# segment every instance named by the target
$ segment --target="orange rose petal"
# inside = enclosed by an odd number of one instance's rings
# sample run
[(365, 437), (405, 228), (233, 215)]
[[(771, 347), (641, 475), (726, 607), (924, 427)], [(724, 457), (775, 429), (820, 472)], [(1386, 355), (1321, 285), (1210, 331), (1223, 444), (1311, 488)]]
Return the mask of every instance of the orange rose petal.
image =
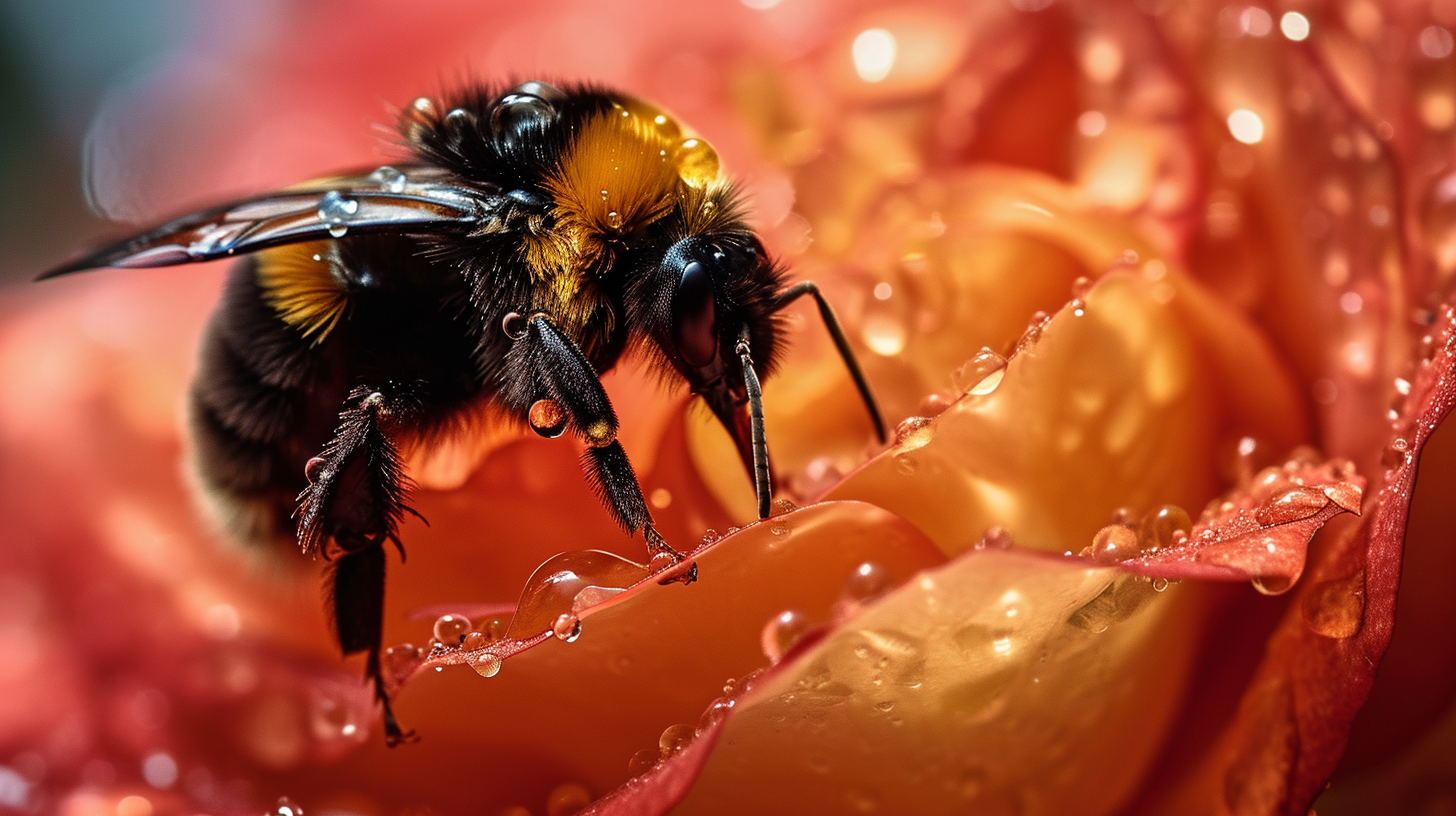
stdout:
[(695, 785), (675, 813), (856, 812), (873, 809), (907, 813), (1018, 812), (1024, 813), (1109, 812), (1128, 796), (1153, 758), (1179, 701), (1195, 643), (1185, 635), (1198, 609), (1171, 592), (1161, 596), (1143, 579), (1061, 557), (989, 550), (966, 553), (944, 567), (930, 570), (847, 621), (773, 673), (760, 678), (734, 706)]
[[(465, 671), (442, 688), (431, 670), (416, 676), (402, 694), (400, 714), (429, 741), (457, 745), (487, 728), (492, 738), (461, 757), (436, 757), (438, 774), (465, 773), (483, 763), (514, 784), (499, 790), (473, 792), (474, 806), (535, 805), (510, 799), (572, 781), (600, 794), (626, 781), (629, 759), (640, 750), (656, 747), (663, 731), (676, 723), (694, 724), (728, 681), (765, 665), (760, 635), (768, 621), (786, 610), (796, 610), (810, 623), (830, 621), (857, 566), (872, 562), (885, 587), (901, 583), (917, 571), (943, 563), (939, 551), (914, 528), (881, 509), (860, 503), (836, 502), (810, 507), (755, 524), (693, 552), (700, 580), (689, 587), (658, 584), (659, 574), (575, 611), (581, 626), (579, 637), (566, 644), (534, 625), (514, 632), (488, 649), (441, 651), (420, 669), (467, 663), (481, 665), (486, 650), (505, 656), (504, 662), (485, 666), (500, 673), (483, 680)], [(572, 611), (571, 598), (539, 591), (559, 580), (539, 581), (522, 594), (528, 609), (516, 613), (550, 625), (557, 615)], [(591, 557), (601, 580), (583, 568), (583, 587), (627, 578), (631, 569), (598, 555)], [(570, 553), (554, 563), (586, 564), (581, 553)]]
[[(1270, 387), (1263, 397), (1275, 403), (1264, 420), (1248, 410), (1221, 410), (1220, 367), (1206, 365), (1198, 347), (1200, 322), (1187, 320), (1167, 271), (1151, 282), (1146, 274), (1108, 273), (1086, 297), (1085, 308), (1059, 311), (1025, 353), (1014, 356), (999, 383), (979, 388), (834, 488), (829, 497), (862, 499), (896, 511), (923, 529), (949, 554), (969, 549), (989, 526), (1005, 527), (1022, 544), (1051, 551), (1080, 550), (1120, 506), (1147, 509), (1163, 502), (1199, 507), (1215, 491), (1215, 452), (1232, 417), (1242, 423), (1237, 432), (1292, 445), (1299, 428), (1278, 368), (1252, 336), (1246, 336), (1244, 370), (1259, 370)], [(1181, 290), (1197, 300), (1195, 289)]]
[(1268, 468), (1236, 492), (1210, 504), (1182, 543), (1120, 562), (1121, 568), (1150, 577), (1226, 580), (1253, 580), (1255, 587), (1265, 594), (1280, 594), (1293, 586), (1304, 570), (1306, 548), (1317, 531), (1332, 517), (1344, 513), (1359, 515), (1363, 480), (1348, 462), (1319, 465), (1293, 460), (1281, 468)]

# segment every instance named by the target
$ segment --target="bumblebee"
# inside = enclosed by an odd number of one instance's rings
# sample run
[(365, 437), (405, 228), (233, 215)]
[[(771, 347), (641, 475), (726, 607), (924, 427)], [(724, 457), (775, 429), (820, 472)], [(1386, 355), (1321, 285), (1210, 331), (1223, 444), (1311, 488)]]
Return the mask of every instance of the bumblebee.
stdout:
[(726, 427), (754, 481), (760, 517), (768, 515), (771, 483), (759, 383), (783, 348), (782, 309), (803, 295), (813, 297), (883, 440), (884, 423), (832, 310), (812, 281), (789, 285), (745, 222), (741, 200), (708, 143), (685, 134), (676, 120), (639, 99), (597, 87), (527, 82), (503, 91), (474, 87), (442, 100), (417, 98), (399, 116), (407, 161), (287, 188), (182, 217), (53, 269), (41, 278), (99, 267), (157, 267), (246, 255), (231, 270), (220, 305), (209, 322), (189, 403), (197, 473), (237, 538), (261, 541), (287, 536), (330, 562), (326, 580), (335, 633), (344, 654), (363, 653), (391, 746), (410, 736), (397, 724), (379, 672), (387, 543), (404, 552), (397, 533), (411, 487), (399, 451), (438, 438), (475, 414), (525, 424), (546, 437), (571, 433), (584, 442), (583, 470), (610, 514), (629, 535), (642, 532), (649, 554), (683, 558), (658, 535), (638, 481), (617, 436), (618, 420), (598, 378), (631, 349), (685, 381)]

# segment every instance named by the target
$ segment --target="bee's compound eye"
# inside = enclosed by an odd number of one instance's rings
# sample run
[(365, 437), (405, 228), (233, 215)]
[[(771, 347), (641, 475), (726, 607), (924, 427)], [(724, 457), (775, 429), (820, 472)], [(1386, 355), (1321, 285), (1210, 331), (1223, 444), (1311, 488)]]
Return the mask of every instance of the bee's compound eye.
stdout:
[(678, 283), (673, 302), (672, 329), (673, 339), (679, 354), (688, 365), (696, 367), (707, 366), (717, 355), (718, 339), (713, 282), (708, 269), (698, 261), (690, 261), (684, 267)]
[(496, 103), (491, 113), (491, 125), (493, 132), (509, 141), (513, 141), (527, 135), (530, 131), (543, 129), (554, 119), (556, 112), (554, 105), (543, 97), (517, 91), (507, 94)]

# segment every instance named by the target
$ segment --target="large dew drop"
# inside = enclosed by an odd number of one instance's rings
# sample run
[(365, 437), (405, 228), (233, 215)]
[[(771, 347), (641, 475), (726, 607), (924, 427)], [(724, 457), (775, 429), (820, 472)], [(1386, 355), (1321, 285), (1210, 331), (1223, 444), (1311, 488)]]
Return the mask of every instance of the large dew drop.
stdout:
[(528, 580), (507, 633), (511, 638), (526, 639), (553, 632), (560, 615), (576, 613), (575, 600), (584, 591), (592, 587), (600, 593), (614, 594), (646, 578), (649, 572), (642, 566), (610, 553), (596, 550), (580, 550), (560, 554), (543, 563)]
[(434, 623), (433, 630), (434, 637), (444, 644), (452, 647), (460, 645), (465, 635), (471, 631), (473, 627), (471, 621), (464, 616), (456, 614), (447, 614), (438, 618)]
[(786, 610), (770, 619), (766, 624), (761, 634), (761, 647), (766, 657), (773, 663), (779, 662), (783, 656), (809, 629), (809, 623), (804, 614), (795, 610)]
[(1187, 512), (1179, 506), (1170, 504), (1161, 506), (1143, 518), (1138, 535), (1140, 548), (1147, 552), (1153, 552), (1182, 544), (1186, 541), (1192, 530), (1192, 521)]
[(1289, 523), (1312, 517), (1327, 507), (1330, 501), (1329, 497), (1321, 490), (1317, 488), (1295, 487), (1284, 491), (1259, 507), (1256, 513), (1256, 519), (1259, 524), (1266, 527)]
[(503, 662), (499, 656), (490, 652), (485, 652), (468, 658), (469, 665), (482, 677), (489, 678), (499, 673)]
[(991, 393), (998, 387), (1004, 376), (1007, 361), (1004, 357), (988, 348), (983, 348), (959, 367), (953, 376), (953, 384), (960, 392), (975, 395), (982, 395)]

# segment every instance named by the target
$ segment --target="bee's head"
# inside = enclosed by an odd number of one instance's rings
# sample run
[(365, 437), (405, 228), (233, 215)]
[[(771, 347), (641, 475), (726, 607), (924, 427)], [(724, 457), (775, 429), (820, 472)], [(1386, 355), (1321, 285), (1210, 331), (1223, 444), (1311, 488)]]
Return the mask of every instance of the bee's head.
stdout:
[(725, 232), (693, 235), (674, 241), (660, 259), (654, 282), (652, 314), (645, 316), (647, 333), (694, 393), (700, 395), (733, 436), (743, 454), (747, 455), (749, 442), (744, 359), (745, 350), (760, 379), (773, 367), (779, 346), (779, 322), (774, 313), (773, 296), (781, 286), (781, 276), (756, 237), (743, 229)]

